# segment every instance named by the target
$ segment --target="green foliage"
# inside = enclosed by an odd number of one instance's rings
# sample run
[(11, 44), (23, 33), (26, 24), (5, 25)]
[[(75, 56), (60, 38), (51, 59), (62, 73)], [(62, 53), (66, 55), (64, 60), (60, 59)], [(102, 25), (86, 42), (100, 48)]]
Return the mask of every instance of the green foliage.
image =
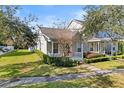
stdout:
[(119, 45), (119, 50), (121, 54), (124, 54), (124, 43), (122, 42), (120, 42)]
[(110, 58), (113, 60), (117, 60), (119, 58), (123, 58), (124, 56), (124, 55), (120, 54), (121, 55), (115, 55)]
[(123, 54), (122, 59), (124, 59), (124, 55)]
[[(0, 43), (10, 45), (14, 45), (16, 49), (27, 49), (28, 47), (36, 45), (36, 42), (37, 34), (36, 34), (33, 32), (32, 31), (33, 27), (28, 25), (30, 24), (30, 23), (34, 21), (35, 20), (26, 20), (26, 18), (23, 19), (15, 15), (17, 12), (19, 8), (18, 6), (1, 6), (0, 9), (0, 15), (1, 13), (0, 18)], [(29, 16), (28, 19), (31, 19)]]
[(87, 53), (86, 55), (85, 53), (85, 58), (89, 58), (87, 59), (92, 58), (96, 58), (101, 57), (105, 57), (105, 55), (104, 54), (92, 53)]
[(50, 63), (51, 64), (52, 64), (56, 66), (69, 67), (75, 66), (79, 64), (79, 62), (75, 60), (73, 60), (68, 57), (50, 57), (50, 61), (49, 59)]
[(83, 26), (84, 27), (86, 28), (83, 28), (84, 30), (82, 34), (86, 34), (85, 35), (87, 39), (88, 37), (98, 33), (100, 31), (105, 31), (111, 39), (115, 39), (113, 38), (115, 34), (118, 35), (118, 38), (122, 38), (120, 37), (123, 36), (124, 32), (123, 34), (124, 29), (124, 25), (122, 20), (124, 20), (124, 6), (120, 5), (117, 6), (113, 5), (109, 5), (107, 6), (87, 6), (85, 9), (85, 10), (87, 14), (86, 16), (85, 14)]
[(73, 60), (68, 57), (50, 57), (47, 55), (46, 55), (40, 51), (39, 50), (35, 50), (35, 54), (36, 52), (40, 57), (43, 63), (51, 65), (59, 66), (64, 67), (70, 67), (75, 66), (79, 64), (79, 61), (77, 61)]
[(97, 58), (85, 59), (84, 60), (85, 63), (93, 63), (100, 62), (109, 61), (110, 59), (110, 57), (101, 57)]
[(35, 50), (35, 53), (38, 54), (41, 59), (41, 62), (46, 63), (50, 62), (49, 61), (50, 56), (49, 58), (49, 56), (44, 54), (44, 53), (39, 50)]
[(116, 56), (112, 56), (111, 59), (113, 60), (117, 60), (118, 57)]

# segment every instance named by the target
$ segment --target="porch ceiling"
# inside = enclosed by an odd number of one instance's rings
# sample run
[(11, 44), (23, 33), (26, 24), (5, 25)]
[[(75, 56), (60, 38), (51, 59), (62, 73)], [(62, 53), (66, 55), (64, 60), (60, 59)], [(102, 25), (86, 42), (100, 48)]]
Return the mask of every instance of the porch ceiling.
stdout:
[(107, 41), (111, 41), (111, 38), (93, 38), (87, 41), (90, 42), (96, 42)]

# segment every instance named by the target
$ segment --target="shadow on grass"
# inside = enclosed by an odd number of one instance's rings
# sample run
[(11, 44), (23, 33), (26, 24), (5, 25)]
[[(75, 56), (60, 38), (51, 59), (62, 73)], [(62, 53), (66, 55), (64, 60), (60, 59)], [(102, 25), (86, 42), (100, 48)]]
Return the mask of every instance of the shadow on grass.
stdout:
[(60, 88), (58, 87), (63, 88), (81, 88), (85, 87), (92, 88), (105, 88), (112, 87), (113, 86), (113, 82), (110, 78), (109, 76), (105, 76), (99, 75), (101, 76), (97, 76), (94, 78), (90, 78), (80, 79), (72, 80), (71, 82), (65, 81), (64, 82), (60, 81), (55, 83), (56, 82), (52, 83), (47, 83), (42, 86), (42, 87), (55, 88), (57, 87)]
[(26, 77), (41, 76), (53, 76), (66, 74), (75, 73), (81, 73), (86, 72), (88, 71), (82, 68), (68, 67), (70, 68), (66, 67), (67, 68), (63, 67), (59, 67), (53, 66), (47, 64), (43, 64), (41, 61), (37, 61), (35, 62), (22, 63), (16, 64), (11, 64), (3, 66), (0, 67), (0, 78), (6, 78), (21, 77)]
[(32, 52), (28, 51), (20, 51), (16, 50), (11, 52), (10, 52), (1, 56), (2, 57), (17, 56), (20, 56), (34, 54)]
[(23, 74), (27, 72), (24, 72), (24, 73), (20, 71), (24, 68), (27, 68), (32, 67), (33, 68), (39, 65), (40, 63), (41, 65), (40, 61), (36, 61), (38, 62), (23, 63), (15, 64), (4, 65), (6, 66), (0, 66), (0, 78), (4, 78), (2, 79), (6, 78), (10, 78), (19, 77)]
[(104, 88), (113, 87), (114, 85), (112, 84), (115, 82), (110, 79), (110, 76), (97, 76), (93, 78), (83, 78), (71, 80), (58, 81), (54, 82), (49, 82), (45, 83), (35, 84), (29, 85), (31, 84), (28, 85), (24, 85), (18, 86), (16, 87), (27, 88), (87, 88), (85, 87), (90, 88)]
[(124, 69), (124, 65), (122, 66), (118, 66), (115, 68), (120, 69)]

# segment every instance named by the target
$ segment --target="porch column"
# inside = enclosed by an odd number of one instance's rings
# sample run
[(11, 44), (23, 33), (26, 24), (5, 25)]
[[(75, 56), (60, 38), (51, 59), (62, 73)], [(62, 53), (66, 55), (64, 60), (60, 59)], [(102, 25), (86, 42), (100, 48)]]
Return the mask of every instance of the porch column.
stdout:
[(113, 56), (113, 42), (111, 42), (111, 56)]
[(98, 41), (98, 53), (100, 53), (100, 43)]
[(51, 43), (52, 47), (52, 53), (51, 53), (53, 57), (53, 42), (51, 42), (52, 44)]
[(103, 52), (105, 55), (105, 50), (106, 42), (104, 42), (103, 45)]
[(118, 51), (118, 42), (116, 42), (116, 47), (115, 45), (116, 50), (116, 54)]
[(81, 47), (82, 59), (83, 61), (83, 44), (82, 42)]

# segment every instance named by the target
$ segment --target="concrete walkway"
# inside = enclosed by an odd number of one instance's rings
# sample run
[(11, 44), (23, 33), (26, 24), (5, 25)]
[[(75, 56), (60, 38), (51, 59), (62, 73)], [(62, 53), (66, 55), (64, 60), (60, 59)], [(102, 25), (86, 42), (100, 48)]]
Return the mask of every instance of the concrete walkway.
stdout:
[(100, 73), (96, 73), (94, 72), (90, 73), (86, 73), (72, 74), (67, 74), (59, 76), (47, 77), (29, 77), (21, 78), (18, 80), (17, 81), (9, 80), (0, 81), (0, 87), (7, 88), (13, 87), (18, 85), (27, 84), (32, 84), (46, 82), (51, 82), (55, 81), (68, 80), (79, 78), (94, 77), (92, 76), (101, 75), (109, 74), (112, 72), (110, 71), (105, 72), (107, 71), (101, 71)]
[(97, 75), (104, 75), (114, 73), (124, 73), (124, 69), (110, 70), (101, 70), (95, 67), (88, 64), (84, 64), (80, 66), (84, 68), (85, 68), (91, 71), (92, 72), (86, 73), (72, 74), (66, 74), (57, 76), (49, 77), (28, 77), (20, 78), (17, 80), (9, 79), (11, 80), (0, 80), (0, 87), (7, 88), (14, 87), (19, 85), (28, 84), (33, 84), (45, 82), (51, 82), (65, 80), (69, 80), (73, 79), (82, 78), (93, 77)]

